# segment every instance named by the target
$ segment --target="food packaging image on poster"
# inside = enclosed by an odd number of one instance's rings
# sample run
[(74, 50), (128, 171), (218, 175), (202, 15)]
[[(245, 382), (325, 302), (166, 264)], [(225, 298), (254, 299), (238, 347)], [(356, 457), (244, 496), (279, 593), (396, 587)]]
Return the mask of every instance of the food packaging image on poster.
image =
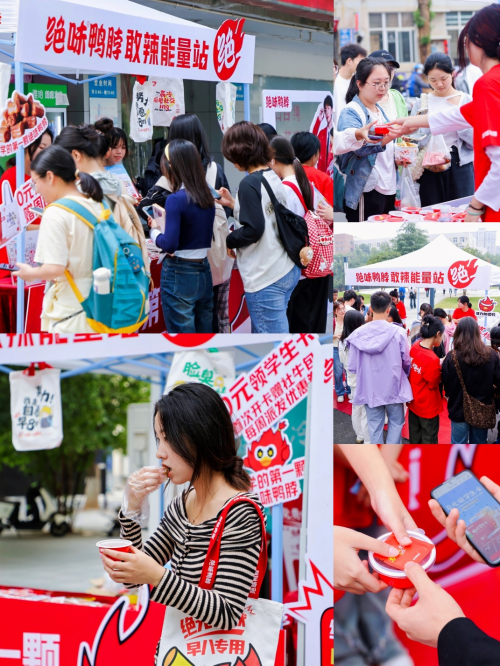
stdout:
[(60, 388), (60, 370), (48, 367), (38, 370), (31, 367), (23, 371), (17, 371), (9, 373), (11, 406), (12, 432), (12, 441), (15, 449), (19, 451), (29, 451), (54, 448), (59, 447), (63, 439), (61, 393)]
[(14, 153), (21, 147), (25, 148), (36, 140), (48, 128), (48, 123), (45, 112), (45, 107), (38, 101), (34, 99), (32, 94), (25, 95), (14, 90), (11, 96), (6, 102), (0, 113), (0, 144), (2, 148), (2, 155), (6, 156)]
[(130, 121), (130, 138), (136, 142), (144, 142), (150, 140), (153, 135), (153, 121), (152, 117), (153, 111), (153, 88), (150, 81), (146, 81), (142, 84), (136, 80), (133, 88)]
[(236, 103), (237, 87), (231, 83), (225, 82), (218, 82), (216, 88), (216, 109), (218, 121), (223, 134), (235, 123)]
[(153, 126), (160, 126), (169, 127), (176, 116), (180, 115), (185, 113), (184, 88), (183, 80), (179, 79), (161, 78), (149, 78), (153, 92)]

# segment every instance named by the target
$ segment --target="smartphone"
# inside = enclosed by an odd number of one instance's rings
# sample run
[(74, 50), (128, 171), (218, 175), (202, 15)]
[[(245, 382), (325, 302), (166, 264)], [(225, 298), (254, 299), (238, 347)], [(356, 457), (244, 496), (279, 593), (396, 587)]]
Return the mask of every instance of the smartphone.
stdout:
[(221, 195), (209, 184), (207, 183), (210, 190), (214, 199), (221, 199)]
[(431, 490), (431, 497), (438, 501), (447, 517), (453, 508), (458, 508), (461, 517), (466, 523), (466, 537), (470, 544), (481, 556), (490, 567), (500, 566), (500, 504), (470, 470), (464, 470), (449, 479), (442, 484)]
[(12, 272), (13, 271), (18, 271), (19, 269), (19, 267), (10, 264), (0, 263), (0, 270), (4, 270)]
[(369, 133), (368, 137), (370, 140), (377, 141), (381, 141), (385, 138), (383, 136), (377, 135), (370, 135)]
[(146, 215), (150, 217), (153, 217), (153, 206), (151, 205), (152, 206), (145, 207), (143, 210)]
[(39, 217), (42, 217), (45, 210), (39, 207), (30, 207), (29, 210)]

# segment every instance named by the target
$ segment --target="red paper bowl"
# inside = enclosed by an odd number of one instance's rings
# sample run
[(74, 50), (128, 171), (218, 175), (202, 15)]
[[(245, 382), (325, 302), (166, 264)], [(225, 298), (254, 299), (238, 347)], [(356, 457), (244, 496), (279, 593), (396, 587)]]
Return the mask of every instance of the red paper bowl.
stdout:
[[(96, 545), (99, 549), (100, 554), (103, 549), (107, 549), (114, 550), (120, 552), (126, 552), (131, 553), (132, 551), (131, 547), (133, 544), (131, 541), (122, 539), (110, 539), (97, 542)], [(118, 559), (110, 557), (110, 558), (116, 561), (120, 561)]]
[[(413, 587), (413, 583), (408, 579), (404, 571), (399, 570), (379, 560), (377, 556), (371, 550), (368, 554), (369, 563), (374, 572), (379, 574), (380, 579), (388, 585), (400, 589), (404, 589)], [(420, 564), (426, 572), (434, 565), (436, 558), (436, 548), (433, 549)], [(409, 536), (413, 539), (417, 539), (434, 545), (430, 539), (420, 532), (408, 531)], [(377, 538), (383, 542), (390, 537), (393, 533), (387, 533)]]

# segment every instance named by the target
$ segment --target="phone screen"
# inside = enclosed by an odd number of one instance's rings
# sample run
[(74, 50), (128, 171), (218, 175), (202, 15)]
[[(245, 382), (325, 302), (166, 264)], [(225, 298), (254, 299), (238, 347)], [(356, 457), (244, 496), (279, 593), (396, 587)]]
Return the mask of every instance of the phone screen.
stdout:
[(153, 217), (153, 206), (149, 206), (144, 208), (144, 212), (145, 212), (147, 216), (152, 217)]
[(221, 196), (209, 183), (208, 186), (212, 195), (214, 198), (215, 199), (220, 199), (221, 197)]
[(471, 471), (465, 470), (431, 491), (431, 496), (437, 500), (447, 515), (455, 508), (459, 509), (460, 517), (466, 524), (466, 536), (471, 544), (489, 564), (495, 566), (500, 563), (500, 505)]

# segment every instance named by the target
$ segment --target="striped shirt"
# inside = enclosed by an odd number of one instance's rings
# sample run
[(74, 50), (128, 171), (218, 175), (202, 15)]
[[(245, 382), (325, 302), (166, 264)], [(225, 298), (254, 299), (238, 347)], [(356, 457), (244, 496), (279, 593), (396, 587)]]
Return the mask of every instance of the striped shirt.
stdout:
[[(122, 538), (130, 540), (136, 548), (141, 549), (162, 565), (171, 560), (171, 570), (166, 570), (158, 586), (151, 589), (151, 600), (179, 609), (195, 619), (205, 622), (218, 629), (229, 630), (236, 626), (242, 614), (253, 580), (259, 557), (261, 542), (261, 522), (256, 510), (251, 504), (244, 502), (236, 504), (228, 512), (221, 540), (220, 557), (216, 578), (212, 590), (203, 590), (198, 587), (213, 528), (222, 510), (213, 518), (198, 525), (190, 524), (184, 502), (184, 493), (172, 499), (158, 528), (143, 546), (141, 528), (136, 522), (119, 514)], [(249, 493), (239, 493), (255, 501), (264, 510), (256, 495)]]

